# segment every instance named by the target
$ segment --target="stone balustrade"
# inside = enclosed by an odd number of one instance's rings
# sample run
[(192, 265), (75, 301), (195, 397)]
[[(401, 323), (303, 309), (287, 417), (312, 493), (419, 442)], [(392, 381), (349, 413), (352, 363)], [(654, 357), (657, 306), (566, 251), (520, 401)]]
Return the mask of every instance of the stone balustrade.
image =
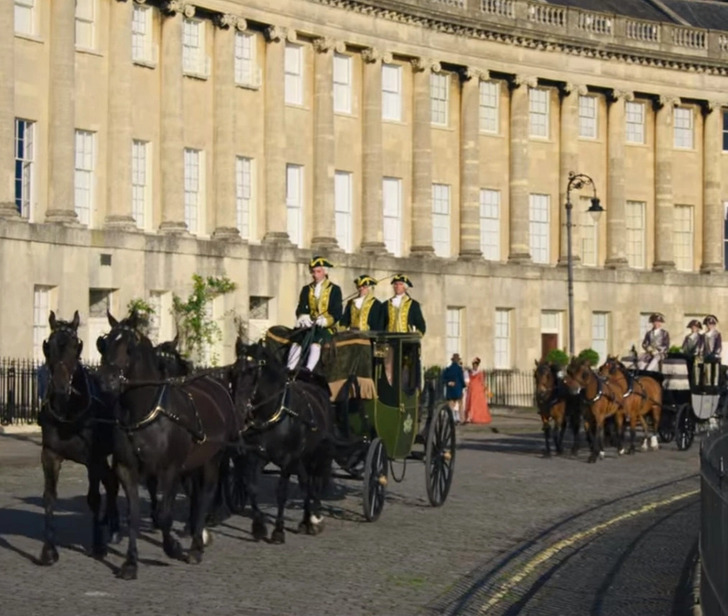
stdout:
[[(428, 5), (427, 20), (431, 25), (432, 11), (442, 11), (442, 20), (457, 26), (467, 24), (472, 28), (480, 29), (497, 28), (499, 32), (504, 28), (523, 31), (524, 27), (532, 32), (541, 31), (546, 36), (561, 38), (570, 44), (601, 45), (618, 44), (622, 50), (633, 46), (638, 55), (649, 49), (678, 56), (688, 55), (692, 61), (699, 58), (724, 61), (728, 60), (728, 35), (721, 32), (672, 24), (636, 19), (611, 13), (590, 11), (573, 7), (548, 5), (534, 0), (397, 0), (398, 10), (392, 10), (391, 5), (379, 12), (383, 16), (401, 20), (401, 12), (417, 17), (424, 5)], [(378, 12), (375, 7), (368, 6), (367, 12)], [(333, 2), (337, 0), (317, 0), (323, 2)]]

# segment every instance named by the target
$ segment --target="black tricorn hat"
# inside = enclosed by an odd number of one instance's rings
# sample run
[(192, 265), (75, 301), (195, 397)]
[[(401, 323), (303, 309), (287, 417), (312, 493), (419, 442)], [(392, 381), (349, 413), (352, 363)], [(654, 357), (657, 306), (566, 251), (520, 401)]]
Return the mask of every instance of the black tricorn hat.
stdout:
[(691, 328), (694, 326), (698, 328), (698, 329), (702, 329), (702, 325), (698, 319), (693, 319), (687, 324), (686, 328)]
[(325, 267), (330, 268), (334, 267), (333, 263), (326, 258), (322, 256), (314, 256), (309, 263), (309, 269), (312, 269), (316, 267)]
[(397, 274), (391, 279), (391, 284), (394, 284), (396, 282), (401, 282), (405, 283), (408, 287), (413, 287), (413, 285), (411, 281), (406, 275), (402, 274)]
[(703, 319), (703, 324), (707, 325), (712, 324), (717, 324), (718, 320), (716, 316), (714, 315), (708, 315)]
[(354, 280), (354, 284), (358, 287), (368, 286), (366, 287), (376, 286), (377, 282), (374, 278), (366, 274), (364, 274), (359, 276)]
[(658, 322), (664, 323), (665, 321), (664, 315), (658, 312), (652, 314), (649, 318), (649, 322), (651, 323)]

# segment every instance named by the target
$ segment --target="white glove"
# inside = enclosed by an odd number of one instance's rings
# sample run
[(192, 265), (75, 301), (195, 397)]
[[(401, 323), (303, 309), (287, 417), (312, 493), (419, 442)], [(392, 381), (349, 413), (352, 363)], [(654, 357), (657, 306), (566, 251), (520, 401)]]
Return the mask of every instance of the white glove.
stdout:
[(326, 327), (327, 324), (327, 320), (325, 316), (321, 315), (316, 318), (315, 323), (317, 326), (322, 327)]
[(309, 314), (304, 314), (299, 316), (298, 320), (296, 322), (296, 327), (301, 328), (308, 328), (312, 326), (313, 322)]

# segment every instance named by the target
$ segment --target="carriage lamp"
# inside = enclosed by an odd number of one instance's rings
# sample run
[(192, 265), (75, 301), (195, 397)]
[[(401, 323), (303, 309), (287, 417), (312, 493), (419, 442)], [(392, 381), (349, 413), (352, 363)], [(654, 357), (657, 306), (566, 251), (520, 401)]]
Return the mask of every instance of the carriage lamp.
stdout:
[(568, 181), (566, 192), (566, 202), (567, 252), (568, 286), (568, 308), (569, 330), (569, 354), (574, 357), (574, 311), (573, 288), (573, 269), (572, 246), (572, 227), (571, 214), (573, 207), (571, 200), (571, 190), (579, 190), (587, 186), (591, 186), (593, 190), (593, 195), (591, 199), (591, 204), (587, 211), (592, 217), (596, 224), (604, 210), (596, 193), (596, 187), (592, 178), (586, 174), (569, 172)]

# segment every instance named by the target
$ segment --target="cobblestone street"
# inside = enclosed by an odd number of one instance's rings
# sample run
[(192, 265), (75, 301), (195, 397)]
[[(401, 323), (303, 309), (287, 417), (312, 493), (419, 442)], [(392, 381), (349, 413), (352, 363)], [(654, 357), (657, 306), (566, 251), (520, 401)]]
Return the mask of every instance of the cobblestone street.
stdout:
[[(534, 414), (494, 417), (497, 433), (483, 427), (460, 427), (454, 484), (446, 505), (435, 510), (428, 505), (422, 464), (409, 462), (403, 483), (390, 482), (388, 498), (380, 520), (371, 525), (361, 515), (361, 490), (358, 483), (338, 481), (326, 504), (329, 510), (325, 532), (317, 537), (296, 535), (301, 503), (295, 499), (287, 517), (288, 538), (282, 547), (252, 541), (248, 517), (233, 517), (214, 529), (215, 540), (199, 567), (171, 561), (162, 552), (159, 534), (146, 530), (140, 542), (141, 565), (137, 582), (119, 582), (113, 574), (123, 560), (126, 541), (114, 547), (106, 561), (98, 562), (85, 555), (90, 542), (89, 516), (85, 504), (86, 474), (80, 466), (66, 463), (61, 474), (58, 513), (59, 562), (48, 570), (33, 564), (42, 547), (42, 479), (37, 438), (0, 437), (0, 589), (3, 599), (3, 613), (15, 615), (176, 614), (341, 615), (378, 614), (505, 613), (508, 605), (527, 605), (522, 614), (565, 614), (563, 599), (552, 604), (539, 596), (538, 607), (528, 606), (520, 589), (548, 571), (555, 558), (528, 569), (530, 562), (545, 549), (580, 533), (595, 540), (575, 541), (554, 556), (581, 554), (555, 576), (565, 588), (577, 590), (572, 579), (591, 579), (590, 569), (600, 571), (600, 551), (609, 552), (609, 531), (589, 535), (594, 526), (651, 503), (676, 498), (681, 514), (672, 520), (671, 534), (689, 530), (680, 541), (652, 546), (651, 558), (662, 561), (659, 584), (649, 579), (653, 563), (644, 563), (638, 597), (659, 596), (642, 615), (672, 613), (668, 607), (697, 534), (698, 520), (698, 441), (689, 452), (680, 452), (670, 443), (659, 452), (641, 453), (619, 459), (612, 449), (599, 464), (586, 464), (586, 456), (542, 459), (542, 437)], [(264, 477), (266, 511), (271, 512), (273, 476)], [(661, 526), (636, 513), (644, 534)], [(518, 584), (508, 585), (522, 571), (531, 571)], [(657, 518), (670, 508), (656, 508)], [(617, 521), (609, 529), (627, 528)]]

